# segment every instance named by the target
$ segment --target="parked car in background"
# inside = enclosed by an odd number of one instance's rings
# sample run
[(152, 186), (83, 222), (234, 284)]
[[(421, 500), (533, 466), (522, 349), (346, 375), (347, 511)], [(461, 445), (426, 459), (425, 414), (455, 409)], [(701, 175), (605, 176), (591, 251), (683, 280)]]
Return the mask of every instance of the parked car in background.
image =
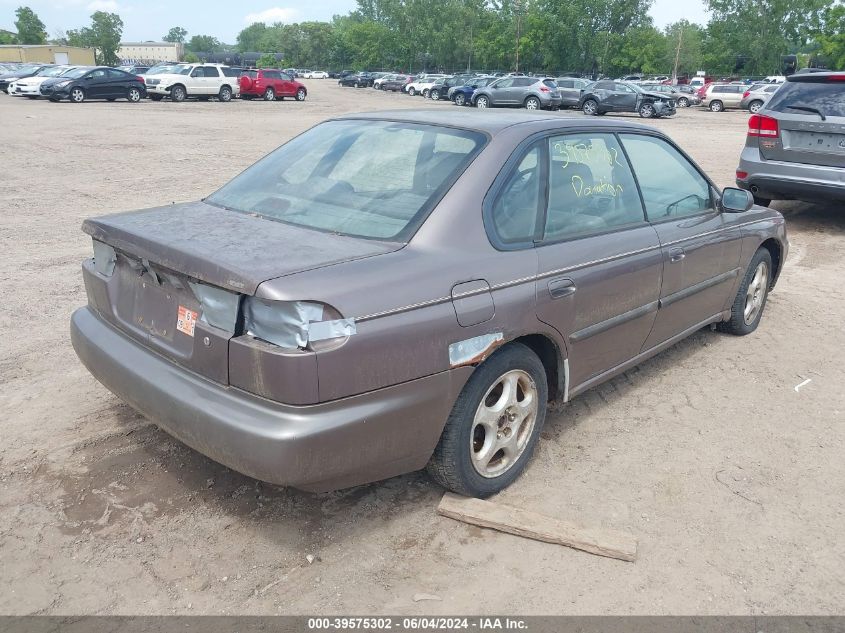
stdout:
[(792, 199), (815, 201), (845, 200), (845, 100), (845, 72), (823, 72), (791, 75), (786, 80), (757, 113), (750, 116), (746, 144), (741, 155), (736, 174), (736, 185), (751, 192), (758, 204), (767, 205), (774, 199)]
[(124, 99), (135, 104), (147, 95), (143, 78), (110, 67), (79, 67), (60, 76), (47, 79), (40, 85), (40, 93), (52, 101), (59, 101), (65, 98), (74, 103), (81, 103), (87, 100), (96, 100), (101, 99), (111, 101), (118, 99)]
[(575, 107), (579, 104), (583, 90), (595, 82), (588, 79), (571, 77), (558, 77), (555, 80), (561, 95), (561, 107)]
[(671, 116), (676, 113), (676, 105), (674, 100), (671, 96), (657, 92), (649, 92), (645, 91), (635, 84), (618, 81), (606, 80), (600, 80), (583, 93), (578, 107), (587, 115), (603, 115), (609, 112), (636, 112), (643, 118), (649, 118)]
[(780, 87), (783, 84), (763, 84), (752, 86), (743, 93), (740, 104), (740, 108), (748, 110), (754, 115), (761, 110), (765, 104)]
[(42, 96), (40, 90), (41, 84), (49, 78), (58, 77), (78, 68), (77, 66), (53, 66), (45, 69), (39, 74), (11, 82), (7, 88), (8, 94), (12, 96), (25, 96), (29, 98), (34, 99)]
[(311, 79), (326, 79), (330, 77), (326, 71), (321, 71), (309, 70), (311, 71), (306, 71), (303, 75), (304, 78)]
[(459, 85), (463, 85), (470, 79), (466, 76), (451, 76), (437, 79), (428, 91), (428, 97), (433, 100), (437, 101), (443, 99), (448, 99), (449, 91), (453, 88)]
[(646, 92), (659, 93), (667, 95), (674, 99), (677, 106), (684, 108), (700, 104), (701, 102), (697, 95), (677, 90), (677, 87), (665, 84), (657, 84), (643, 83), (638, 86)]
[(151, 99), (159, 101), (168, 96), (173, 102), (182, 102), (189, 98), (207, 99), (214, 97), (223, 102), (227, 102), (239, 93), (239, 81), (237, 77), (229, 77), (223, 71), (229, 67), (219, 64), (179, 64), (170, 67), (164, 72), (152, 75), (148, 72), (144, 77), (147, 91)]
[(495, 116), (451, 110), (353, 115), (321, 123), (290, 141), (202, 200), (87, 219), (82, 228), (93, 240), (93, 256), (81, 265), (88, 303), (71, 316), (71, 343), (84, 366), (111, 391), (184, 443), (242, 473), (277, 484), (324, 492), (426, 468), (437, 483), (463, 495), (485, 497), (502, 490), (520, 476), (540, 439), (550, 400), (567, 401), (616, 376), (712, 323), (735, 336), (755, 332), (788, 253), (784, 219), (777, 211), (752, 206), (751, 195), (734, 188), (721, 189), (663, 133), (628, 122), (505, 113)]
[(55, 65), (51, 64), (22, 64), (15, 69), (0, 75), (0, 90), (8, 92), (8, 87), (10, 83), (28, 77), (35, 76)]
[(634, 74), (632, 75), (627, 75), (619, 78), (617, 81), (628, 82), (639, 82), (644, 80), (644, 76), (639, 74)]
[(375, 79), (374, 79), (372, 87), (377, 90), (381, 90), (385, 82), (393, 80), (398, 75), (389, 73)]
[(475, 90), (471, 98), (473, 106), (481, 109), (502, 106), (517, 106), (524, 107), (529, 110), (550, 109), (558, 109), (561, 104), (561, 97), (554, 79), (550, 78), (517, 76), (507, 76)]
[(426, 97), (431, 87), (437, 79), (445, 77), (445, 75), (439, 74), (433, 74), (429, 73), (418, 77), (407, 85), (404, 91), (411, 96), (420, 95)]
[(394, 75), (390, 75), (380, 80), (380, 89), (384, 91), (401, 92), (408, 82), (411, 77), (409, 75), (399, 74)]
[(702, 105), (714, 112), (720, 112), (729, 108), (739, 108), (745, 88), (744, 84), (739, 84), (711, 83), (706, 87), (701, 101)]
[(338, 85), (346, 87), (354, 87), (358, 88), (363, 87), (372, 87), (373, 83), (375, 79), (371, 73), (363, 72), (359, 73), (347, 75), (338, 80)]
[(499, 78), (495, 76), (479, 76), (467, 81), (465, 84), (451, 88), (447, 94), (447, 98), (452, 101), (455, 105), (461, 106), (468, 105), (472, 105), (472, 96), (477, 89), (485, 87)]
[(291, 97), (303, 102), (307, 96), (307, 88), (288, 74), (282, 71), (273, 69), (253, 69), (243, 71), (238, 79), (240, 95), (242, 99), (248, 100), (258, 98), (268, 101), (283, 100), (287, 97)]
[(115, 68), (131, 74), (140, 75), (145, 74), (150, 68), (150, 66), (140, 65), (122, 65)]

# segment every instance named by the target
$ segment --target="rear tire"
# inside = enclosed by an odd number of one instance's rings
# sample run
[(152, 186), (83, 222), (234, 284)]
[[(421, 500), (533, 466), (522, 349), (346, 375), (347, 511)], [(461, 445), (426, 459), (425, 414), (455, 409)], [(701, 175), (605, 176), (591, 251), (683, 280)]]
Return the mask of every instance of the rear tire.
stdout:
[(416, 95), (416, 91), (414, 87), (409, 87), (407, 91), (407, 92), (410, 96), (414, 96)]
[(748, 267), (731, 308), (731, 320), (719, 324), (718, 328), (722, 331), (739, 336), (743, 336), (752, 333), (758, 326), (764, 310), (772, 277), (772, 260), (770, 252), (762, 247), (757, 250)]
[(768, 198), (761, 197), (753, 194), (754, 203), (755, 205), (767, 207), (771, 205), (772, 199)]
[(711, 101), (709, 105), (709, 109), (713, 112), (720, 112), (724, 110), (724, 106), (722, 102), (717, 100), (715, 101)]
[(536, 111), (541, 109), (541, 105), (539, 99), (533, 96), (527, 98), (524, 103), (525, 108), (530, 111)]
[(754, 100), (749, 105), (749, 109), (750, 113), (755, 114), (761, 110), (763, 106), (763, 102), (759, 100)]
[(677, 104), (680, 107), (685, 108), (690, 106), (689, 101), (686, 97), (682, 97), (678, 99)]
[(473, 497), (486, 497), (500, 491), (512, 483), (521, 473), (530, 459), (545, 420), (548, 395), (547, 377), (543, 364), (533, 351), (521, 343), (512, 343), (501, 348), (475, 369), (454, 404), (438, 443), (427, 467), (428, 472), (437, 483), (456, 493)]
[(127, 93), (127, 101), (132, 103), (136, 103), (140, 102), (142, 97), (139, 89), (134, 87), (130, 87)]
[(439, 101), (441, 97), (440, 96), (440, 92), (437, 90), (431, 90), (429, 94), (430, 98), (434, 101)]
[(222, 102), (227, 102), (231, 101), (232, 97), (232, 89), (228, 86), (222, 86), (218, 94), (218, 99)]

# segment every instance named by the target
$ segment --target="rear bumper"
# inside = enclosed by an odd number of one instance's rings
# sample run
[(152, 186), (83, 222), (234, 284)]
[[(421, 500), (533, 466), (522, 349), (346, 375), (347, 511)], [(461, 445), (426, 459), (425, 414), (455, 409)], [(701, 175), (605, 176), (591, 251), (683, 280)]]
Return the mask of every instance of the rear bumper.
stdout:
[(97, 316), (94, 311), (87, 307), (76, 310), (71, 319), (71, 338), (74, 349), (85, 366), (104, 386), (185, 444), (232, 469), (261, 480), (311, 491), (327, 491), (383, 479), (424, 467), (434, 449), (450, 411), (472, 368), (460, 368), (361, 395), (311, 406), (293, 406), (276, 403), (209, 380), (187, 370), (136, 343)]
[(736, 179), (737, 186), (750, 191), (759, 197), (773, 199), (792, 199), (814, 201), (845, 200), (845, 170), (835, 167), (776, 161), (767, 161), (761, 156), (758, 147), (746, 146), (741, 153), (738, 170), (749, 173), (746, 179)]

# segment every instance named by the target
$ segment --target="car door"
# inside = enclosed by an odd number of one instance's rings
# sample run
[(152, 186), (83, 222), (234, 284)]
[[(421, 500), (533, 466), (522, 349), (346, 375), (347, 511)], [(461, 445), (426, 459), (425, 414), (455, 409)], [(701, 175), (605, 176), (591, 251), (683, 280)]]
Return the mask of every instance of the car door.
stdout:
[(85, 76), (82, 83), (87, 98), (92, 99), (98, 99), (110, 97), (108, 84), (107, 69), (95, 69)]
[(547, 203), (541, 230), (537, 236), (538, 272), (535, 289), (537, 317), (559, 332), (566, 348), (570, 394), (582, 390), (600, 381), (603, 375), (635, 357), (640, 351), (652, 327), (657, 310), (662, 268), (659, 242), (656, 231), (646, 220), (641, 200), (630, 167), (617, 139), (613, 134), (587, 131), (549, 137), (543, 141), (543, 154), (547, 167)]
[(644, 133), (626, 133), (619, 136), (630, 160), (642, 193), (648, 219), (655, 229), (660, 241), (663, 264), (663, 278), (657, 317), (644, 349), (651, 348), (679, 334), (686, 333), (727, 309), (731, 301), (736, 278), (740, 273), (741, 231), (733, 217), (721, 213), (714, 188), (697, 167), (678, 149), (664, 138)]
[(609, 94), (608, 101), (611, 105), (614, 111), (621, 111), (628, 112), (636, 110), (637, 100), (638, 93), (634, 89), (627, 85), (622, 83), (614, 83), (613, 91)]
[(504, 78), (490, 85), (487, 91), (490, 96), (491, 105), (501, 105), (508, 104), (509, 92), (513, 84), (513, 78)]
[(203, 94), (212, 95), (216, 95), (219, 93), (221, 85), (222, 86), (220, 69), (213, 66), (205, 66), (203, 69), (204, 73), (204, 77), (202, 80), (204, 90)]
[(107, 75), (105, 91), (108, 98), (122, 98), (127, 96), (129, 84), (132, 77), (126, 73), (113, 69), (108, 69), (106, 72)]
[(279, 73), (280, 91), (281, 96), (292, 96), (296, 93), (295, 81), (289, 74), (282, 72)]

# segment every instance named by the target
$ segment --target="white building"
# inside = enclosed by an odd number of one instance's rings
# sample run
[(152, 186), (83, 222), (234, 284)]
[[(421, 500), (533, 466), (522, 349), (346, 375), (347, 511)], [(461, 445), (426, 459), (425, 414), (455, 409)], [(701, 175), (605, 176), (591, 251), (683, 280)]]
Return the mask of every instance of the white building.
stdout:
[(122, 63), (127, 64), (135, 63), (138, 64), (169, 61), (178, 61), (182, 60), (184, 53), (184, 45), (180, 43), (160, 42), (154, 42), (122, 42), (117, 54)]

